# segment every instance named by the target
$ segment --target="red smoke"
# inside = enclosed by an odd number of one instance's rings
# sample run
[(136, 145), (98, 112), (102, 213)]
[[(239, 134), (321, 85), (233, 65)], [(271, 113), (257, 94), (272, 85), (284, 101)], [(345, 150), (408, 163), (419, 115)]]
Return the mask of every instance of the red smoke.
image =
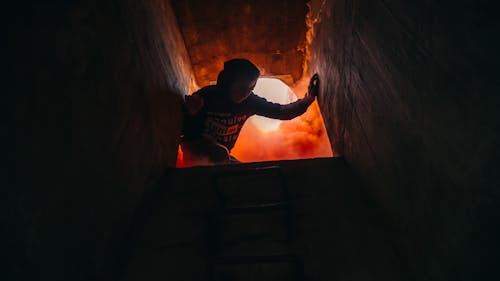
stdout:
[(235, 146), (231, 152), (238, 160), (245, 162), (249, 162), (306, 158), (327, 157), (333, 156), (330, 144), (319, 109), (317, 102), (314, 102), (308, 109), (306, 113), (289, 121), (283, 121), (277, 130), (269, 132), (263, 132), (255, 126), (253, 122), (246, 122), (237, 141)]
[[(232, 149), (231, 154), (242, 162), (253, 162), (310, 158), (323, 157), (332, 157), (333, 153), (330, 144), (319, 109), (317, 102), (314, 102), (303, 115), (288, 121), (283, 121), (277, 130), (266, 132), (261, 131), (251, 120), (246, 121), (234, 148)], [(188, 163), (184, 163), (182, 156), (182, 149), (179, 149), (176, 167), (184, 167), (191, 165)], [(211, 165), (207, 161), (202, 165)]]

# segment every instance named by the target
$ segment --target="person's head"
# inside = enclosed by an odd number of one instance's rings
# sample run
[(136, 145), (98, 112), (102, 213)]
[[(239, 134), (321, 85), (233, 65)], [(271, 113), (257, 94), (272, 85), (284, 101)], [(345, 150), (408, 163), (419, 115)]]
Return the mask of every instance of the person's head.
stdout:
[(224, 64), (224, 69), (219, 74), (217, 80), (217, 85), (221, 87), (228, 96), (231, 101), (235, 103), (240, 103), (246, 99), (251, 93), (260, 75), (260, 71), (253, 63), (246, 59), (240, 58), (228, 60)]

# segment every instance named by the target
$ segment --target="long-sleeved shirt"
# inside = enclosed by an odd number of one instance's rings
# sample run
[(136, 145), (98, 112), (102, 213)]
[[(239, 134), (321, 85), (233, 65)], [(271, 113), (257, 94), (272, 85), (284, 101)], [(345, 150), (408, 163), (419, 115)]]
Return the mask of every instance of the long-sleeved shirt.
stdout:
[(196, 114), (192, 115), (185, 110), (183, 128), (183, 141), (194, 140), (203, 136), (209, 137), (231, 150), (233, 147), (246, 120), (254, 114), (270, 118), (284, 120), (290, 120), (304, 113), (311, 103), (305, 99), (300, 99), (294, 102), (284, 105), (267, 101), (266, 99), (251, 93), (247, 99), (238, 104), (234, 103), (221, 92), (218, 86), (215, 85), (211, 86), (207, 86), (192, 94), (199, 95), (203, 100), (204, 105)]

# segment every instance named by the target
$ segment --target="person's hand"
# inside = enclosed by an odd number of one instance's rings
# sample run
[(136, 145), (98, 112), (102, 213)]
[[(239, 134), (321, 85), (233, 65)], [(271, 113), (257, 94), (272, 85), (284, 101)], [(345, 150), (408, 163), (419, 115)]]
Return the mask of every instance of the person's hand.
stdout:
[(316, 97), (318, 96), (319, 88), (319, 75), (316, 73), (311, 77), (310, 82), (308, 88), (308, 92), (307, 92), (305, 97), (308, 101), (313, 102)]
[(187, 110), (189, 114), (193, 115), (197, 113), (204, 105), (204, 102), (202, 97), (198, 95), (186, 95), (185, 98), (185, 105)]

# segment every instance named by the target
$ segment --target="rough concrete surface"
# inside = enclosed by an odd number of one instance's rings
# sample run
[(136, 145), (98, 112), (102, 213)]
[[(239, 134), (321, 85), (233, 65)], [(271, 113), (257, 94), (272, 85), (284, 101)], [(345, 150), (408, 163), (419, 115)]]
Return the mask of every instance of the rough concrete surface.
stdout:
[(499, 260), (500, 246), (494, 236), (500, 235), (499, 214), (499, 180), (497, 174), (499, 153), (498, 78), (498, 36), (494, 35), (498, 20), (493, 16), (491, 4), (484, 1), (471, 3), (466, 1), (418, 1), (357, 1), (312, 1), (314, 29), (311, 49), (310, 70), (319, 72), (323, 82), (320, 106), (334, 151), (341, 153), (358, 176), (365, 182), (366, 189), (388, 219), (387, 230), (392, 239), (411, 280), (494, 280), (500, 274), (492, 262)]
[(191, 80), (190, 64), (168, 1), (151, 1), (140, 3), (133, 1), (58, 1), (47, 3), (30, 1), (8, 6), (3, 10), (6, 30), (6, 65), (9, 75), (5, 81), (2, 107), (8, 118), (3, 118), (2, 135), (2, 205), (7, 206), (6, 221), (2, 227), (4, 267), (2, 280), (50, 279), (55, 280), (92, 280), (109, 279), (116, 274), (130, 217), (141, 194), (151, 186), (167, 167), (175, 165), (181, 118), (180, 105), (184, 94), (188, 93)]

